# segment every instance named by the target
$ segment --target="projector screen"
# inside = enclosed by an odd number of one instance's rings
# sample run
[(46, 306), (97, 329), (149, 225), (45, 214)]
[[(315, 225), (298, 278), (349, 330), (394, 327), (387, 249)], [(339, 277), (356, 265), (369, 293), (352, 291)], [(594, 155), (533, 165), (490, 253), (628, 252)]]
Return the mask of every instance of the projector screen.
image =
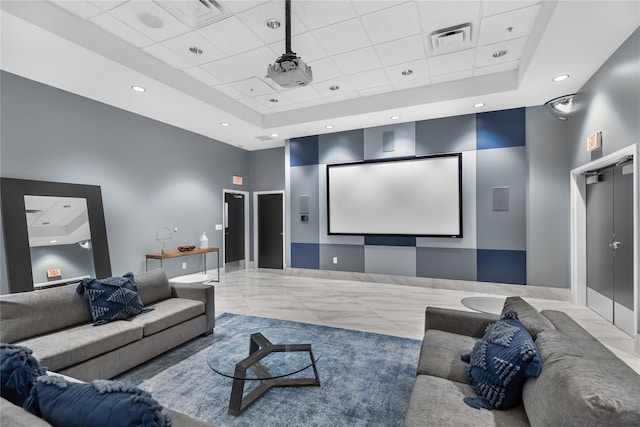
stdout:
[(461, 153), (407, 159), (327, 165), (328, 234), (365, 235), (396, 235), (454, 237), (462, 237), (462, 157)]

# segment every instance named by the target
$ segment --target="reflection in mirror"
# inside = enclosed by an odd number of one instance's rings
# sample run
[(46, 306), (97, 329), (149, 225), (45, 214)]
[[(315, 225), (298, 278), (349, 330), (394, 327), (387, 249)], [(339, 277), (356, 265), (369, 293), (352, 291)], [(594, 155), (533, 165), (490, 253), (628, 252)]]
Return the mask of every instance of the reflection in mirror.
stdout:
[(24, 199), (30, 251), (33, 282), (34, 288), (39, 288), (77, 281), (87, 277), (95, 277), (87, 203), (86, 198), (25, 195)]

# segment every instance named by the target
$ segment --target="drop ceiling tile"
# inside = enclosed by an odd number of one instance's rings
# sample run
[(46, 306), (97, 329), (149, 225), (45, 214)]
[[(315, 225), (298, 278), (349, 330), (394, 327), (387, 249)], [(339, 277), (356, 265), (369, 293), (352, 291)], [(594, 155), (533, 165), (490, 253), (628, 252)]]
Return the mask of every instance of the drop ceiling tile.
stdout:
[(539, 4), (533, 6), (484, 18), (481, 21), (481, 26), (478, 39), (478, 45), (485, 45), (522, 37), (529, 35), (540, 11), (541, 5)]
[(189, 28), (159, 6), (152, 2), (144, 1), (130, 1), (119, 6), (107, 12), (111, 15), (157, 42), (165, 40), (190, 31)]
[(540, 0), (536, 1), (527, 1), (523, 0), (509, 1), (497, 0), (499, 1), (482, 1), (482, 16), (484, 17), (506, 12), (530, 6), (535, 4), (539, 4), (542, 2)]
[[(202, 36), (195, 32), (190, 32), (165, 41), (160, 44), (183, 58), (193, 65), (199, 65), (225, 57), (224, 53), (214, 46), (206, 41)], [(191, 48), (197, 48), (201, 50), (202, 54), (196, 54), (190, 51)]]
[(431, 80), (427, 78), (423, 78), (419, 79), (416, 79), (402, 82), (394, 83), (393, 86), (395, 90), (401, 90), (419, 87), (426, 86), (430, 84)]
[(240, 100), (246, 97), (246, 95), (242, 92), (234, 87), (230, 84), (223, 84), (225, 85), (220, 85), (215, 87), (215, 91), (216, 90), (224, 94), (233, 99)]
[(289, 105), (277, 106), (272, 108), (273, 112), (285, 112), (300, 108), (298, 104), (291, 104)]
[(418, 1), (418, 13), (423, 26), (424, 31), (427, 36), (434, 31), (466, 23), (472, 23), (472, 39), (475, 40), (475, 34), (480, 12), (481, 1), (439, 1)]
[(121, 21), (108, 14), (104, 13), (90, 19), (92, 23), (119, 37), (125, 41), (137, 47), (142, 47), (154, 44), (154, 41), (150, 38), (135, 30)]
[(297, 103), (302, 102), (320, 99), (323, 97), (313, 86), (309, 85), (308, 86), (285, 90), (280, 92)]
[(390, 84), (387, 76), (383, 69), (377, 69), (375, 70), (367, 71), (360, 73), (351, 75), (347, 77), (352, 86), (356, 91), (360, 91), (364, 90), (383, 86), (387, 86)]
[(104, 11), (107, 11), (112, 9), (124, 3), (129, 0), (93, 0), (89, 2), (91, 3)]
[(151, 55), (176, 68), (181, 69), (187, 68), (192, 66), (193, 64), (186, 60), (184, 58), (168, 49), (161, 44), (157, 44), (146, 47), (143, 51)]
[(274, 93), (272, 94), (253, 96), (252, 97), (255, 101), (264, 106), (273, 109), (275, 109), (283, 106), (295, 104), (293, 101), (283, 94), (279, 93)]
[(337, 66), (343, 74), (347, 75), (382, 67), (378, 59), (374, 49), (371, 46), (366, 48), (357, 50), (335, 56), (332, 58)]
[[(420, 79), (427, 79), (429, 76), (429, 71), (428, 64), (426, 59), (422, 59), (420, 60), (414, 61), (407, 63), (399, 64), (385, 68), (385, 71), (389, 79), (394, 85), (397, 83), (399, 84), (403, 82)], [(410, 70), (413, 72), (406, 76), (401, 73), (406, 70)]]
[[(511, 62), (520, 59), (528, 38), (523, 36), (522, 38), (511, 40), (504, 42), (478, 47), (475, 60), (475, 67), (483, 67), (507, 62)], [(498, 58), (494, 58), (492, 55), (496, 52), (502, 50), (506, 50), (507, 54)]]
[(403, 38), (420, 33), (420, 25), (415, 2), (408, 2), (400, 5), (385, 9), (377, 12), (362, 16), (361, 21), (372, 43), (377, 44), (389, 41)]
[[(302, 58), (305, 63), (309, 64), (309, 62), (322, 58), (327, 57), (327, 54), (310, 32), (308, 32), (298, 35), (292, 36), (291, 48), (298, 56)], [(279, 42), (268, 45), (276, 52), (285, 53), (285, 44), (284, 39)]]
[(298, 102), (298, 105), (303, 108), (315, 106), (325, 104), (326, 100), (323, 98), (318, 98), (320, 99), (316, 99), (307, 101), (302, 101)]
[(273, 50), (265, 46), (233, 57), (226, 58), (201, 65), (203, 69), (224, 82), (230, 82), (237, 81), (256, 76), (261, 77), (266, 75), (268, 65), (272, 63), (277, 56)]
[(270, 110), (260, 104), (252, 98), (248, 98), (238, 99), (238, 103), (239, 102), (252, 109), (262, 114), (264, 110), (270, 111)]
[(332, 1), (330, 2), (318, 0), (307, 0), (303, 1), (293, 1), (291, 7), (292, 15), (292, 21), (298, 18), (308, 30), (313, 30), (357, 17), (355, 10), (349, 1)]
[[(266, 44), (282, 41), (284, 47), (285, 31), (285, 2), (281, 0), (277, 0), (266, 3), (239, 14), (238, 18), (262, 40)], [(291, 23), (291, 34), (294, 35), (303, 33), (307, 31), (303, 24), (298, 20), (293, 19)], [(272, 18), (278, 19), (282, 25), (276, 29), (271, 29), (266, 25), (266, 21)]]
[(251, 78), (232, 83), (230, 85), (244, 94), (244, 96), (253, 97), (257, 96), (262, 95), (274, 94), (276, 91), (273, 87), (266, 83), (261, 79), (256, 77)]
[(358, 94), (362, 97), (370, 96), (387, 93), (391, 92), (394, 90), (392, 85), (386, 85), (384, 86), (375, 87), (367, 89), (359, 90), (358, 89)]
[(516, 60), (516, 61), (507, 62), (495, 65), (484, 67), (475, 68), (473, 72), (473, 76), (480, 76), (490, 74), (513, 70), (518, 68), (520, 61)]
[(347, 21), (343, 22), (319, 29), (313, 33), (317, 40), (329, 55), (333, 55), (350, 51), (366, 47), (370, 44), (367, 36), (358, 18)]
[(451, 73), (461, 71), (473, 69), (475, 53), (474, 48), (449, 54), (432, 57), (429, 60), (429, 68), (432, 76)]
[(423, 40), (420, 35), (416, 35), (374, 46), (378, 57), (380, 61), (384, 66), (388, 66), (420, 59), (425, 57), (425, 53)]
[(222, 81), (218, 79), (209, 73), (199, 67), (193, 67), (182, 70), (186, 73), (205, 84), (211, 86), (216, 86), (222, 84)]
[[(344, 76), (326, 81), (317, 83), (312, 83), (312, 86), (324, 97), (329, 97), (337, 95), (337, 94), (353, 92), (355, 90)], [(333, 86), (338, 86), (340, 90), (334, 91), (329, 89)]]
[(230, 11), (235, 14), (257, 7), (267, 2), (269, 0), (218, 0), (219, 3), (226, 9)]
[(309, 64), (312, 68), (314, 82), (320, 82), (336, 78), (342, 75), (341, 71), (340, 71), (331, 58), (325, 58), (320, 60), (314, 61)]
[(328, 102), (338, 102), (352, 99), (359, 98), (360, 96), (357, 91), (352, 91), (352, 92), (337, 94), (333, 96), (327, 96), (326, 98)]
[(408, 0), (357, 0), (353, 1), (353, 5), (359, 15), (364, 15), (384, 9), (398, 5), (406, 2)]
[(436, 76), (432, 76), (431, 80), (433, 84), (442, 83), (450, 81), (460, 80), (464, 79), (471, 78), (473, 74), (472, 70), (465, 70), (463, 71), (455, 72), (453, 73), (443, 74)]
[(71, 13), (84, 19), (87, 19), (95, 16), (103, 12), (103, 10), (87, 1), (61, 1), (58, 0), (54, 1), (50, 1), (54, 4), (70, 12)]
[(202, 36), (209, 42), (228, 55), (236, 55), (259, 47), (265, 44), (256, 35), (235, 16), (232, 16), (196, 30), (196, 32)]

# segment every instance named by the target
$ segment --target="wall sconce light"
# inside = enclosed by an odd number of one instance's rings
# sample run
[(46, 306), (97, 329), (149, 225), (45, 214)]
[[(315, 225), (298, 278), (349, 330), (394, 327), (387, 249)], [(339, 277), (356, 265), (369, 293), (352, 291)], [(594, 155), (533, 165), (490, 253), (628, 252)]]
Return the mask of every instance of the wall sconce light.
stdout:
[(156, 234), (156, 241), (158, 241), (158, 243), (162, 245), (161, 253), (164, 254), (165, 252), (165, 247), (166, 243), (164, 243), (168, 240), (171, 240), (172, 236), (171, 231), (169, 228), (165, 227), (161, 227)]

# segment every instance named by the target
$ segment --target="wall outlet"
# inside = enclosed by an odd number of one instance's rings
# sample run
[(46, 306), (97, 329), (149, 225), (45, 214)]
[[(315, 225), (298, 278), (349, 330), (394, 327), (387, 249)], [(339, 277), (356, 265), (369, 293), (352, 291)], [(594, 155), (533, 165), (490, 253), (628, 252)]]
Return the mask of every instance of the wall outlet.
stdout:
[(182, 269), (186, 269), (186, 266), (187, 264), (188, 263), (184, 262), (182, 264)]
[(218, 231), (223, 229), (223, 228), (222, 224), (216, 224), (215, 226), (215, 230), (217, 230)]
[(338, 263), (338, 259), (337, 257), (333, 257), (333, 264), (337, 264)]

